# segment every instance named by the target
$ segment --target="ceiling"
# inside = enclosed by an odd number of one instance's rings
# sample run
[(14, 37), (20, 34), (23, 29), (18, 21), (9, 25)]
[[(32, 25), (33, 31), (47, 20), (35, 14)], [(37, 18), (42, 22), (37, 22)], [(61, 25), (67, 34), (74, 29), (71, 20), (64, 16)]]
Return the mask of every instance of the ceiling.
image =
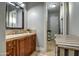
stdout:
[[(47, 7), (49, 12), (59, 12), (60, 10), (60, 2), (47, 2)], [(55, 5), (57, 6), (53, 8), (49, 7), (51, 5)]]

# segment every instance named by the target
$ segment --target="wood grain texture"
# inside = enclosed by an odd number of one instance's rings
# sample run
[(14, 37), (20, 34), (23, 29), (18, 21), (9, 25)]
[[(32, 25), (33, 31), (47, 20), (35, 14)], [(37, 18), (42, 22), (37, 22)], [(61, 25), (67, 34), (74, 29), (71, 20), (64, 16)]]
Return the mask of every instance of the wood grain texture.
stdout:
[(32, 34), (34, 35), (25, 36), (17, 39), (12, 40), (14, 39), (7, 41), (6, 42), (6, 52), (7, 54), (5, 55), (10, 56), (30, 56), (36, 49), (36, 34)]

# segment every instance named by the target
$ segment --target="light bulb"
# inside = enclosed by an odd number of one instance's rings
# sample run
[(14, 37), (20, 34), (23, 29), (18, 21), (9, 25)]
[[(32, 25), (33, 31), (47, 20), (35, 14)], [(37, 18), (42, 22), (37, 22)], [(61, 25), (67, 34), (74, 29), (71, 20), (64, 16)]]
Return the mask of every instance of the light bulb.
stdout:
[(26, 6), (22, 3), (21, 6), (22, 7)]
[(53, 8), (57, 6), (54, 4), (49, 6), (51, 8)]

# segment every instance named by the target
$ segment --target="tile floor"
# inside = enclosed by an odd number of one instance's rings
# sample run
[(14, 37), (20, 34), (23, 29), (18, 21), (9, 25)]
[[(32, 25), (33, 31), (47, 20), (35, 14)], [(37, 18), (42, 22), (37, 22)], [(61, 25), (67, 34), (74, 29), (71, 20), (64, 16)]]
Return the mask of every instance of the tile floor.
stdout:
[(47, 42), (47, 52), (42, 52), (36, 51), (30, 56), (55, 56), (55, 41), (53, 40), (51, 40)]
[[(53, 40), (49, 41), (47, 43), (47, 50), (48, 51), (44, 52), (35, 51), (31, 56), (55, 56), (55, 49), (56, 45), (55, 47), (55, 41)], [(69, 56), (74, 56), (74, 50), (73, 49), (69, 49)], [(64, 48), (60, 48), (60, 56), (64, 56)]]

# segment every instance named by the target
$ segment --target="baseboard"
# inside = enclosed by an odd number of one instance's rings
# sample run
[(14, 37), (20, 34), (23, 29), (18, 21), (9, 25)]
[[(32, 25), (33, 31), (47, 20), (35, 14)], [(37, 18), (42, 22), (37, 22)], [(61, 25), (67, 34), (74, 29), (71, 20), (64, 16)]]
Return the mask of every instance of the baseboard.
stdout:
[(47, 50), (45, 48), (41, 47), (36, 47), (37, 52), (38, 51), (45, 52)]

